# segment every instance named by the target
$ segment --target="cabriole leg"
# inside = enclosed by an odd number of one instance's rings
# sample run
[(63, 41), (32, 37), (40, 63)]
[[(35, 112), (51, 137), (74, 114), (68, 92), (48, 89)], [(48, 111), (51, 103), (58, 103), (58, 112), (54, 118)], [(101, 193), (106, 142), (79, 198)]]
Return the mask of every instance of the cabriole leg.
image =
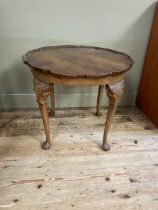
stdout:
[(107, 93), (107, 95), (109, 99), (109, 104), (107, 116), (105, 126), (103, 140), (103, 149), (106, 151), (110, 150), (110, 145), (109, 145), (107, 140), (108, 134), (110, 127), (111, 124), (113, 119), (114, 113), (115, 115), (116, 108), (120, 100), (121, 94), (122, 96), (124, 83), (125, 82), (121, 81), (115, 84), (110, 86), (108, 85), (105, 86)]
[(48, 117), (47, 104), (47, 97), (50, 95), (51, 91), (50, 85), (45, 84), (35, 79), (33, 81), (34, 86), (34, 90), (36, 94), (38, 105), (39, 103), (39, 107), (41, 114), (44, 126), (46, 137), (46, 139), (44, 143), (43, 141), (42, 148), (45, 149), (49, 149), (50, 147), (50, 133)]
[(51, 90), (50, 95), (51, 109), (49, 113), (50, 118), (51, 117), (55, 115), (55, 102), (54, 89), (54, 84), (50, 86)]
[(103, 93), (104, 90), (104, 86), (103, 85), (99, 85), (98, 94), (97, 101), (96, 114), (97, 116), (101, 116), (101, 107), (100, 106)]

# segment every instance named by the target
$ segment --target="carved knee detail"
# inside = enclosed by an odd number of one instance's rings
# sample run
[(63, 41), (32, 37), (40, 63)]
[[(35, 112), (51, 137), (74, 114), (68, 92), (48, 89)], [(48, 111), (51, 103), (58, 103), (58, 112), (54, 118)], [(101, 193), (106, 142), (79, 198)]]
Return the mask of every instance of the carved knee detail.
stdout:
[(120, 99), (121, 94), (122, 96), (124, 86), (124, 82), (123, 80), (115, 84), (110, 86), (108, 85), (105, 86), (107, 93), (108, 98), (109, 96), (109, 104), (111, 105), (115, 105), (113, 106), (117, 105)]
[(37, 98), (37, 99), (38, 104), (42, 104), (41, 105), (46, 103), (47, 96), (48, 97), (51, 93), (51, 86), (43, 83), (35, 79), (33, 81), (34, 86), (34, 90), (36, 94)]

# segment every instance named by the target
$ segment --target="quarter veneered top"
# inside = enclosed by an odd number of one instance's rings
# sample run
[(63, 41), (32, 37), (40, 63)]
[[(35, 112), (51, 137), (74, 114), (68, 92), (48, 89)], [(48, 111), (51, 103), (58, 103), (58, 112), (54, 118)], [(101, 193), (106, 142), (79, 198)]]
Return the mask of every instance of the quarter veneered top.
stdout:
[(121, 73), (125, 72), (131, 68), (133, 64), (133, 60), (127, 54), (109, 49), (101, 48), (97, 47), (83, 46), (63, 45), (65, 46), (59, 46), (45, 47), (33, 50), (28, 52), (23, 56), (23, 60), (25, 64), (26, 64), (32, 68), (34, 68), (39, 71), (45, 73), (49, 73), (55, 76), (69, 77), (74, 78), (96, 78), (103, 77), (111, 75), (117, 75)]

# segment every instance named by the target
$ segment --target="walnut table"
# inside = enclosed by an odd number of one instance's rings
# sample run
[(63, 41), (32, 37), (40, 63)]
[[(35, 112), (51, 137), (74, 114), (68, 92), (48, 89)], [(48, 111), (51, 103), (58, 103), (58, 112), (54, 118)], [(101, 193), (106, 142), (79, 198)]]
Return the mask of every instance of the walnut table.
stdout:
[[(133, 60), (127, 54), (109, 49), (101, 48), (97, 47), (64, 45), (65, 46), (61, 46), (45, 47), (33, 50), (28, 52), (23, 56), (23, 62), (29, 66), (33, 74), (34, 78), (34, 88), (42, 117), (46, 135), (46, 140), (43, 142), (42, 147), (44, 149), (50, 149), (50, 133), (48, 117), (54, 115), (55, 111), (54, 84), (61, 84), (74, 86), (95, 85), (99, 86), (97, 102), (96, 115), (101, 115), (100, 106), (101, 98), (104, 88), (106, 89), (107, 95), (109, 99), (109, 106), (105, 126), (103, 140), (103, 149), (107, 151), (111, 148), (110, 147), (107, 141), (108, 132), (118, 103), (123, 92), (124, 81), (123, 81), (125, 73), (131, 68), (133, 64)], [(51, 100), (51, 110), (48, 115), (47, 106), (47, 97), (50, 96)]]

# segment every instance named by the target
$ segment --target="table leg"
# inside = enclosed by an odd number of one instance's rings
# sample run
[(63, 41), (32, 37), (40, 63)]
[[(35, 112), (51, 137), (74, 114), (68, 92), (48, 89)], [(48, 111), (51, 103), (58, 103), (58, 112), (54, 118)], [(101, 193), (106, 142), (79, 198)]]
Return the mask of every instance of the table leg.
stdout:
[(97, 116), (101, 116), (101, 107), (100, 107), (102, 95), (103, 95), (104, 85), (99, 85), (98, 94), (97, 101), (96, 114)]
[(116, 108), (120, 100), (120, 98), (123, 92), (123, 88), (124, 84), (123, 80), (115, 84), (110, 86), (109, 85), (105, 85), (107, 86), (105, 87), (107, 92), (107, 95), (109, 99), (109, 106), (106, 120), (104, 132), (103, 141), (103, 149), (106, 151), (110, 150), (110, 146), (107, 141), (108, 133), (110, 128), (111, 122), (112, 124), (113, 117), (115, 113)]
[(43, 142), (42, 147), (44, 149), (49, 149), (50, 147), (50, 133), (48, 117), (47, 104), (47, 98), (50, 94), (51, 93), (51, 89), (50, 85), (45, 84), (35, 79), (33, 80), (34, 86), (34, 90), (36, 94), (38, 105), (39, 103), (39, 107), (41, 114), (44, 126), (46, 136), (46, 140), (47, 141)]
[(55, 115), (55, 102), (54, 89), (54, 85), (55, 84), (51, 85), (50, 99), (51, 105), (51, 109), (49, 113), (50, 118), (51, 117)]

